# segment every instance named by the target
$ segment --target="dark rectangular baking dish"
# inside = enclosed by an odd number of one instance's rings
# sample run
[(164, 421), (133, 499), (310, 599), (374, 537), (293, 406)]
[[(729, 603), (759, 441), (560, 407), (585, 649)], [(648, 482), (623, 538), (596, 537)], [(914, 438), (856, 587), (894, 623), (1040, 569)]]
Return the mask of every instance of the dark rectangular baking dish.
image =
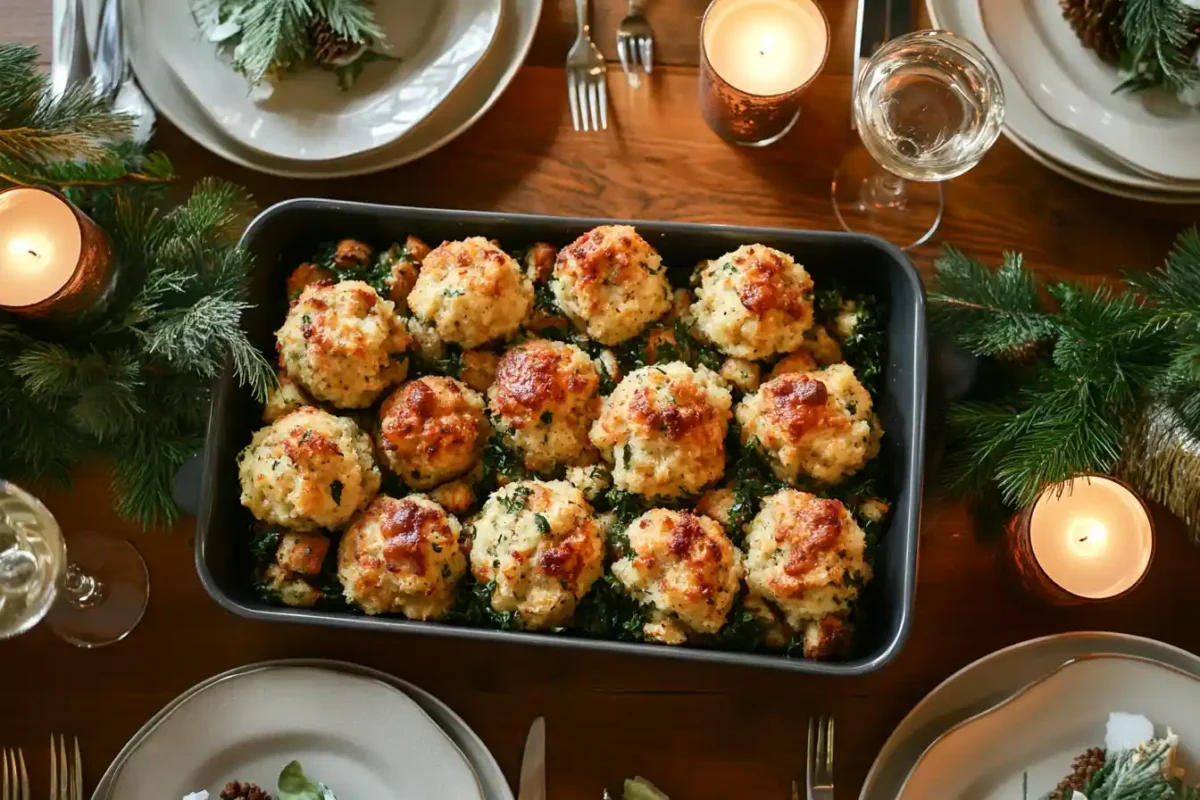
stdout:
[[(885, 431), (882, 456), (889, 468), (890, 495), (896, 498), (892, 519), (881, 545), (876, 576), (861, 601), (865, 605), (853, 660), (830, 662), (693, 648), (617, 642), (544, 634), (496, 631), (330, 611), (306, 610), (267, 605), (256, 599), (249, 578), (249, 555), (243, 539), (252, 519), (241, 505), (235, 458), (261, 424), (259, 407), (227, 370), (216, 383), (208, 428), (195, 561), (203, 586), (225, 609), (250, 618), (455, 637), (618, 652), (827, 675), (862, 675), (879, 669), (897, 654), (908, 634), (914, 602), (922, 482), (926, 383), (926, 346), (923, 285), (913, 266), (900, 251), (879, 239), (853, 234), (641, 221), (631, 221), (669, 264), (691, 264), (757, 242), (789, 252), (811, 272), (817, 285), (833, 277), (855, 289), (873, 293), (889, 307), (889, 343), (882, 394), (876, 401)], [(414, 234), (432, 243), (478, 235), (496, 239), (511, 250), (543, 239), (562, 247), (590, 228), (613, 220), (589, 219), (397, 207), (317, 199), (297, 199), (275, 205), (256, 217), (241, 240), (258, 260), (249, 298), (255, 305), (242, 319), (247, 333), (264, 352), (273, 353), (273, 333), (286, 314), (285, 278), (289, 269), (306, 259), (321, 241), (351, 237), (383, 244)]]

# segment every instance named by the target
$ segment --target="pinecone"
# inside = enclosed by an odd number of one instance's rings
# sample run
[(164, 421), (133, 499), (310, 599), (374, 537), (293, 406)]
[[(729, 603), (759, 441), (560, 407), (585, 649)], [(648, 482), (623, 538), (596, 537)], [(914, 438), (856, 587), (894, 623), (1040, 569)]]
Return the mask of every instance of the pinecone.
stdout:
[(334, 31), (326, 19), (319, 17), (312, 22), (310, 29), (310, 39), (314, 59), (320, 64), (327, 65), (349, 60), (361, 50), (361, 45), (340, 36)]
[(1123, 25), (1126, 0), (1059, 0), (1063, 15), (1068, 21), (1085, 47), (1094, 50), (1101, 59), (1110, 64), (1117, 64), (1124, 49)]
[(1106, 751), (1102, 748), (1091, 748), (1083, 754), (1075, 758), (1072, 765), (1072, 773), (1061, 781), (1051, 794), (1050, 798), (1069, 798), (1073, 791), (1082, 791), (1094, 775), (1104, 764)]

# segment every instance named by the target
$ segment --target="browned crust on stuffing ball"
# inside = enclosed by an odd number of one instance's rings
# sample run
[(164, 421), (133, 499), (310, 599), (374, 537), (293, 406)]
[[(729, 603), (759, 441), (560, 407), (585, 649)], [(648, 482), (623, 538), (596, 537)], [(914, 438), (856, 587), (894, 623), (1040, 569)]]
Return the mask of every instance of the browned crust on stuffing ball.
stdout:
[(513, 427), (520, 429), (540, 411), (548, 406), (563, 403), (569, 394), (584, 394), (593, 392), (600, 381), (595, 373), (582, 373), (571, 366), (573, 351), (544, 343), (531, 342), (511, 348), (502, 356), (496, 370), (495, 391), (493, 401), (494, 411)]
[[(605, 245), (607, 229), (603, 226), (584, 234), (558, 253), (555, 264), (555, 272), (577, 273), (576, 288), (577, 299), (586, 306), (587, 311), (594, 310), (599, 303), (599, 296), (591, 290), (591, 285), (610, 283), (623, 284), (637, 281), (642, 270), (634, 255), (636, 247), (649, 249), (649, 245), (637, 233), (629, 233)], [(575, 269), (570, 268), (571, 259), (574, 259)]]
[[(458, 381), (441, 376), (426, 376), (406, 383), (388, 397), (380, 407), (380, 449), (403, 458), (420, 455), (430, 460), (446, 450), (466, 451), (477, 446), (485, 432), (481, 413), (469, 404)], [(471, 464), (463, 464), (464, 472)]]
[(671, 441), (681, 440), (694, 430), (707, 424), (713, 418), (713, 409), (699, 388), (687, 382), (673, 382), (670, 387), (677, 402), (660, 407), (653, 397), (654, 390), (646, 386), (638, 390), (630, 402), (630, 409), (635, 420), (647, 428), (659, 430)]
[(772, 589), (781, 597), (798, 596), (809, 589), (824, 585), (828, 580), (828, 576), (814, 578), (810, 574), (822, 559), (838, 541), (842, 531), (844, 507), (839, 501), (814, 497), (809, 497), (804, 500), (789, 519), (780, 523), (775, 534), (776, 541), (788, 548), (787, 559), (783, 566), (783, 575), (772, 580)]
[(560, 537), (555, 545), (542, 551), (538, 559), (538, 565), (542, 572), (563, 582), (571, 592), (577, 589), (580, 575), (587, 564), (595, 562), (597, 557), (596, 538), (596, 523), (589, 518), (570, 532)]
[(849, 420), (843, 415), (830, 413), (827, 407), (828, 390), (821, 381), (804, 374), (787, 373), (768, 382), (761, 390), (768, 401), (766, 413), (785, 429), (793, 439), (798, 440), (809, 431), (818, 427), (831, 428), (849, 426)]
[(537, 242), (529, 249), (525, 257), (525, 266), (527, 273), (534, 282), (542, 283), (548, 280), (553, 270), (558, 251), (553, 245), (543, 242)]
[(276, 563), (289, 572), (316, 576), (320, 571), (330, 547), (330, 541), (325, 535), (318, 533), (290, 533), (285, 535), (276, 556)]
[(406, 572), (419, 575), (425, 573), (427, 558), (426, 550), (429, 542), (436, 538), (446, 539), (452, 535), (444, 512), (422, 505), (407, 498), (399, 500), (386, 498), (374, 501), (382, 508), (368, 510), (368, 515), (375, 510), (381, 517), (380, 528), (384, 540), (383, 553), (385, 565), (389, 572)]
[[(342, 451), (334, 441), (320, 432), (302, 428), (294, 428), (289, 433), (283, 444), (284, 453), (298, 466), (307, 467), (313, 466), (325, 457), (337, 457), (342, 455)], [(312, 407), (304, 407), (291, 413), (300, 413)]]
[(405, 244), (405, 251), (407, 256), (413, 261), (420, 264), (432, 249), (424, 241), (413, 235), (409, 235), (406, 239)]
[(792, 317), (804, 316), (807, 308), (806, 295), (814, 288), (810, 277), (800, 285), (792, 285), (790, 281), (781, 279), (791, 271), (781, 254), (768, 248), (754, 248), (748, 253), (739, 254), (731, 260), (744, 276), (737, 290), (742, 305), (755, 314), (762, 315), (776, 309)]
[(829, 616), (808, 624), (812, 630), (806, 631), (803, 640), (803, 657), (814, 659), (833, 659), (844, 658), (849, 655), (853, 642), (853, 630), (841, 617)]

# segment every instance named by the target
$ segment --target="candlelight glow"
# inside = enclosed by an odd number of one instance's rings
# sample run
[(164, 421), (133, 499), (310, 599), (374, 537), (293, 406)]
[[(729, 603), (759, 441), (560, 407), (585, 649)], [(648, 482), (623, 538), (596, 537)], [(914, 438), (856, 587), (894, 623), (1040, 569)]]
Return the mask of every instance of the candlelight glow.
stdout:
[(68, 283), (76, 271), (82, 248), (82, 231), (74, 212), (64, 199), (48, 191), (30, 188), (19, 188), (0, 193), (0, 307), (16, 308), (35, 305), (53, 296)]
[(1066, 533), (1068, 544), (1071, 550), (1082, 557), (1088, 558), (1099, 556), (1107, 550), (1108, 544), (1108, 527), (1103, 523), (1096, 519), (1081, 517), (1073, 521), (1068, 525)]
[(828, 27), (814, 0), (715, 0), (705, 19), (702, 37), (706, 56), (714, 71), (735, 88), (754, 95), (769, 96), (784, 94), (798, 89), (810, 80), (823, 64), (828, 42)]

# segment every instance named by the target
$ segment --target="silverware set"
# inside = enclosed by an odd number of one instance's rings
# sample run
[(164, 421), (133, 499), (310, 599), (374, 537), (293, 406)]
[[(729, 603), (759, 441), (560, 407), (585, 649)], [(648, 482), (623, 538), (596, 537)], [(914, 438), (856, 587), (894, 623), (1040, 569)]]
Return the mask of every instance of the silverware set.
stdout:
[[(591, 36), (589, 16), (590, 6), (589, 0), (576, 0), (578, 33), (565, 61), (569, 104), (573, 127), (577, 131), (593, 131), (606, 130), (608, 126), (607, 61)], [(644, 76), (652, 73), (654, 52), (653, 32), (644, 12), (644, 0), (629, 0), (627, 13), (618, 26), (616, 43), (619, 60), (631, 87), (640, 88)]]
[[(73, 739), (73, 752), (68, 751), (65, 737), (60, 735), (57, 740), (51, 734), (50, 741), (50, 800), (84, 800), (82, 762), (78, 739)], [(30, 782), (22, 749), (0, 749), (0, 800), (30, 800)]]

